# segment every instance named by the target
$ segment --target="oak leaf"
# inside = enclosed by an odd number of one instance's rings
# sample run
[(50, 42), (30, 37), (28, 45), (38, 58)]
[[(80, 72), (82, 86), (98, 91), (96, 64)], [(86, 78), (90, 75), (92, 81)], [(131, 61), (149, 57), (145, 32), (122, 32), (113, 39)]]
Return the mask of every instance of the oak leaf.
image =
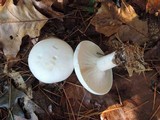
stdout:
[[(64, 14), (62, 12), (58, 12), (58, 10), (61, 11), (63, 11), (65, 4), (67, 4), (67, 0), (32, 0), (35, 7), (40, 10), (43, 14), (45, 14), (50, 17), (52, 18), (56, 18), (62, 21), (63, 21)], [(52, 9), (55, 7), (56, 10)]]
[(91, 22), (95, 27), (96, 31), (97, 31), (107, 36), (108, 37), (112, 36), (110, 35), (118, 34), (119, 38), (123, 41), (127, 41), (129, 40), (138, 43), (142, 41), (147, 41), (148, 39), (148, 28), (147, 21), (143, 21), (139, 19), (139, 17), (136, 13), (132, 6), (127, 3), (123, 0), (121, 8), (118, 8), (111, 0), (107, 0), (109, 1), (102, 3), (102, 5), (99, 9), (97, 13), (93, 18)]
[(19, 0), (17, 4), (18, 5), (14, 5), (13, 0), (6, 0), (5, 4), (2, 6), (0, 6), (0, 41), (3, 45), (3, 50), (4, 54), (8, 59), (11, 58), (15, 58), (20, 48), (22, 38), (26, 35), (28, 35), (31, 37), (35, 37), (39, 36), (40, 32), (40, 30), (46, 22), (47, 18), (37, 11), (34, 7), (31, 0)]

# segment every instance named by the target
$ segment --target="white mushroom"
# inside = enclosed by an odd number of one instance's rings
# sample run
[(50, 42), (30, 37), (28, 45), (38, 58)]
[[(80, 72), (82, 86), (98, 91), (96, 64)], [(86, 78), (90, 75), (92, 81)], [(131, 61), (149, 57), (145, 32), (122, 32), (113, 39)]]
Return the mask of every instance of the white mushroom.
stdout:
[(69, 44), (57, 38), (52, 37), (41, 41), (36, 44), (32, 49), (29, 54), (28, 61), (29, 67), (31, 71), (36, 78), (42, 82), (47, 83), (53, 83), (62, 81), (68, 78), (71, 74), (73, 70), (73, 51)]
[(92, 42), (88, 41), (82, 41), (77, 47), (74, 54), (74, 64), (75, 72), (81, 84), (90, 92), (97, 95), (103, 95), (107, 93), (108, 93), (112, 86), (113, 79), (112, 70), (113, 67), (117, 66), (117, 65), (113, 63), (114, 55), (115, 57), (115, 52), (112, 53), (103, 57), (104, 53), (98, 46)]

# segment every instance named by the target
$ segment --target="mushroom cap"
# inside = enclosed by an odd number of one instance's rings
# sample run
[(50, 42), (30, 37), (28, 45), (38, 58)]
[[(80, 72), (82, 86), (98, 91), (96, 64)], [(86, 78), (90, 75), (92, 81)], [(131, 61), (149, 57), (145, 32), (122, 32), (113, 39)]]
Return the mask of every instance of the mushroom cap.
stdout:
[(82, 41), (77, 47), (74, 54), (74, 66), (75, 72), (80, 82), (84, 87), (86, 89), (90, 92), (97, 95), (103, 95), (107, 93), (108, 93), (112, 86), (113, 80), (112, 69), (110, 69), (106, 71), (102, 71), (98, 69), (97, 64), (97, 60), (104, 55), (104, 53), (97, 45), (92, 42), (88, 41)]
[(29, 54), (28, 61), (29, 67), (33, 75), (40, 81), (46, 83), (53, 83), (62, 81), (68, 78), (71, 74), (73, 70), (73, 51), (69, 44), (64, 41), (63, 41), (60, 39), (52, 37), (41, 41), (36, 44), (31, 50)]

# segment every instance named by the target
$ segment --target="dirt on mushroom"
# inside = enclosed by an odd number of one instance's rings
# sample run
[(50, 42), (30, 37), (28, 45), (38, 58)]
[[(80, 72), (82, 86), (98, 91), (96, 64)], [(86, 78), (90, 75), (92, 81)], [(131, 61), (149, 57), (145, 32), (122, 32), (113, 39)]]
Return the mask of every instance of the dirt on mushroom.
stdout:
[(134, 44), (133, 45), (128, 43), (129, 44), (124, 44), (117, 50), (114, 62), (119, 65), (121, 65), (125, 67), (128, 72), (129, 76), (132, 76), (134, 72), (136, 73), (140, 73), (139, 74), (146, 71), (153, 70), (151, 69), (150, 69), (148, 65), (144, 60), (144, 49), (139, 46), (140, 45)]

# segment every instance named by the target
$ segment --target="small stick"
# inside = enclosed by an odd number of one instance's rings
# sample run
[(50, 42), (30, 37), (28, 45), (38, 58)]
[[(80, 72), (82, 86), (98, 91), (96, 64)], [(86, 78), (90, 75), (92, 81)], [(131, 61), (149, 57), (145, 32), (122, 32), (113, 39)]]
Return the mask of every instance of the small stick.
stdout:
[(158, 107), (149, 120), (152, 120), (153, 118), (159, 110), (160, 108), (160, 104)]
[(120, 104), (121, 105), (123, 105), (122, 100), (120, 95), (119, 90), (117, 86), (117, 83), (116, 86), (115, 84), (116, 88), (117, 91)]
[(155, 107), (156, 97), (157, 86), (155, 82), (154, 85), (155, 83), (154, 92), (153, 105), (152, 109), (153, 111)]
[(67, 96), (65, 89), (63, 87), (63, 91), (66, 98), (71, 111), (73, 118), (73, 120), (76, 120), (73, 109), (72, 110), (72, 106)]
[(143, 103), (138, 106), (135, 107), (129, 110), (125, 111), (126, 113), (137, 109), (148, 103), (150, 101), (147, 101)]

